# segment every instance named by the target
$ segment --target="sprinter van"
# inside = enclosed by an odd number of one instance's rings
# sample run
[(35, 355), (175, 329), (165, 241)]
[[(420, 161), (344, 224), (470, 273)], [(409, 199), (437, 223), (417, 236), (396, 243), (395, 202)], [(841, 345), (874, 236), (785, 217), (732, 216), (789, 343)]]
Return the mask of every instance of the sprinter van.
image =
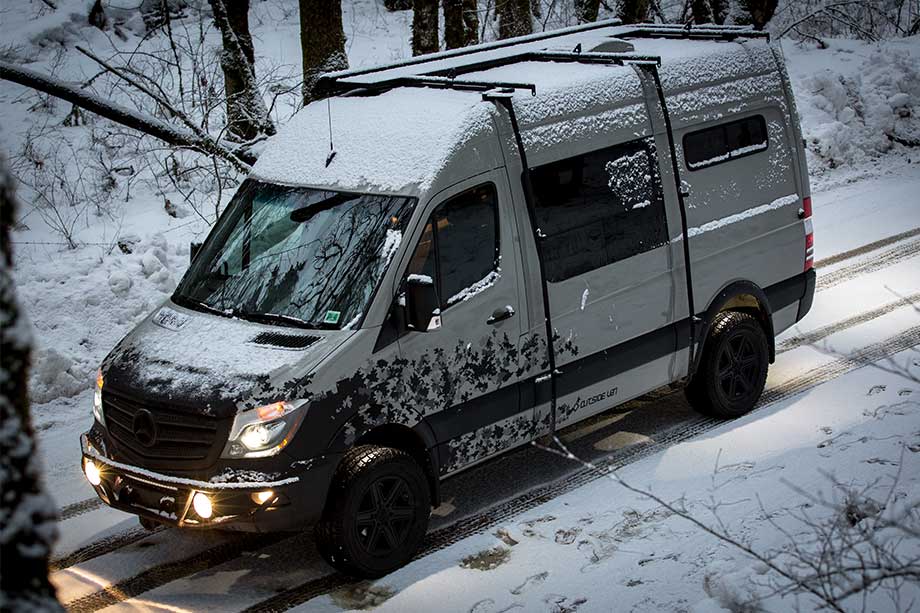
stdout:
[(383, 67), (327, 74), (319, 82), (328, 98), (304, 107), (270, 142), (201, 247), (172, 297), (122, 340), (102, 363), (96, 385), (93, 426), (82, 438), (83, 471), (105, 504), (140, 516), (144, 525), (272, 531), (314, 527), (319, 550), (332, 565), (355, 576), (378, 577), (409, 561), (421, 544), (444, 478), (667, 384), (682, 385), (692, 406), (709, 415), (730, 419), (753, 409), (763, 390), (776, 335), (804, 317), (811, 306), (815, 283), (810, 194), (800, 129), (780, 49), (761, 34), (739, 27), (671, 27), (604, 22), (426, 56)]

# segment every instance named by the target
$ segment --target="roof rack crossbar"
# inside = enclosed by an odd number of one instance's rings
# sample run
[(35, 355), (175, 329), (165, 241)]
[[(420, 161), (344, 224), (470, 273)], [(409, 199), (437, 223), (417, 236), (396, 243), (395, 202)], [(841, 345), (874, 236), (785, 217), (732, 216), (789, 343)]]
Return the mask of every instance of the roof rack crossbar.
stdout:
[(609, 64), (622, 65), (626, 63), (654, 63), (659, 66), (661, 61), (659, 56), (638, 55), (630, 53), (570, 52), (531, 51), (500, 57), (487, 59), (462, 65), (430, 72), (429, 76), (454, 76), (467, 73), (487, 70), (507, 65), (531, 61), (540, 62), (567, 62)]
[(695, 26), (689, 27), (679, 24), (640, 25), (629, 31), (617, 34), (617, 38), (667, 38), (690, 39), (721, 40), (731, 41), (740, 38), (763, 38), (769, 41), (770, 36), (769, 32), (755, 30), (749, 26)]
[(327, 82), (332, 93), (339, 94), (362, 90), (371, 92), (402, 87), (425, 87), (460, 90), (464, 91), (517, 90), (529, 90), (532, 95), (536, 95), (536, 85), (532, 83), (470, 80), (456, 79), (445, 77), (425, 75), (409, 76), (380, 81), (360, 82), (345, 80), (338, 80)]

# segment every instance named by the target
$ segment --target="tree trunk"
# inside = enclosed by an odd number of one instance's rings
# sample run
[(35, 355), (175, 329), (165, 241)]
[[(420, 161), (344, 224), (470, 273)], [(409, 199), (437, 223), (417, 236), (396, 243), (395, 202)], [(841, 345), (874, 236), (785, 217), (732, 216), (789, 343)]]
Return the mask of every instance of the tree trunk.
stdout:
[(718, 25), (723, 25), (725, 22), (729, 12), (729, 0), (709, 0), (713, 22)]
[(706, 24), (714, 22), (709, 0), (691, 0), (691, 7), (693, 19), (693, 23), (698, 24)]
[(322, 73), (348, 69), (348, 60), (345, 48), (346, 39), (342, 21), (341, 0), (300, 0), (300, 29), (303, 65), (303, 100), (305, 105), (317, 99), (315, 84)]
[(413, 56), (437, 52), (439, 48), (439, 23), (438, 0), (414, 0), (413, 9), (412, 36), (412, 50)]
[(600, 6), (600, 0), (575, 0), (575, 10), (578, 23), (585, 23), (594, 22), (597, 20)]
[(221, 33), (223, 49), (220, 55), (220, 62), (223, 73), (227, 108), (227, 120), (229, 133), (244, 142), (250, 141), (262, 134), (274, 134), (274, 127), (268, 116), (268, 112), (258, 87), (255, 76), (253, 44), (248, 24), (249, 0), (235, 0), (228, 2), (221, 0), (209, 0), (213, 13), (215, 24)]
[(478, 33), (479, 23), (475, 0), (443, 0), (445, 45), (448, 50), (472, 45), (478, 43)]
[(48, 577), (48, 562), (57, 533), (55, 502), (43, 491), (30, 417), (27, 390), (27, 375), (30, 362), (30, 338), (29, 327), (18, 303), (11, 273), (12, 257), (9, 232), (15, 218), (15, 205), (12, 176), (7, 171), (5, 157), (0, 154), (0, 348), (0, 473), (3, 477), (3, 503), (0, 509), (0, 611), (63, 611)]
[(647, 21), (649, 16), (650, 0), (620, 0), (618, 11), (618, 16), (624, 24), (628, 24), (639, 23)]
[(735, 18), (735, 22), (740, 25), (751, 25), (757, 30), (763, 30), (774, 14), (778, 4), (778, 0), (738, 0)]
[(533, 24), (531, 14), (531, 4), (530, 0), (498, 0), (496, 7), (499, 19), (499, 39), (505, 39), (530, 34), (533, 32)]

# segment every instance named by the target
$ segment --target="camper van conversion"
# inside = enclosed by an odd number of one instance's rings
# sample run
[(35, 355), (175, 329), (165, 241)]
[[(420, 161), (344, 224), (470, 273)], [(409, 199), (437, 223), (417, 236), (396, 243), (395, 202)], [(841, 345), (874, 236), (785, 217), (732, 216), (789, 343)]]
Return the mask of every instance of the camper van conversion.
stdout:
[(774, 337), (808, 313), (815, 288), (810, 194), (800, 129), (780, 50), (763, 35), (738, 27), (671, 27), (604, 22), (430, 55), (375, 69), (326, 74), (319, 83), (329, 98), (306, 106), (270, 142), (201, 247), (172, 297), (122, 340), (102, 363), (96, 385), (93, 426), (82, 438), (83, 471), (104, 503), (140, 516), (144, 525), (271, 531), (314, 527), (319, 550), (332, 565), (355, 576), (378, 577), (409, 561), (421, 544), (443, 478), (667, 384), (682, 384), (693, 407), (722, 419), (741, 415), (755, 407), (774, 356)]

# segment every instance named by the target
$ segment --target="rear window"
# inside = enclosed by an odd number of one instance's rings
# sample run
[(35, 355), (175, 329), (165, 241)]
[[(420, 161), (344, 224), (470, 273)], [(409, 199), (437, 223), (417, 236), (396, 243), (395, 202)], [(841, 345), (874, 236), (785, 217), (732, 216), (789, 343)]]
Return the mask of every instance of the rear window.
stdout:
[(543, 251), (546, 277), (549, 282), (559, 282), (604, 266), (627, 259), (667, 243), (667, 228), (662, 188), (653, 138), (649, 137), (636, 140), (531, 169), (539, 230), (544, 234)]
[(701, 130), (686, 134), (683, 139), (683, 147), (687, 165), (690, 170), (697, 170), (766, 150), (768, 146), (768, 141), (765, 121), (762, 116), (758, 115), (734, 121), (720, 124)]

